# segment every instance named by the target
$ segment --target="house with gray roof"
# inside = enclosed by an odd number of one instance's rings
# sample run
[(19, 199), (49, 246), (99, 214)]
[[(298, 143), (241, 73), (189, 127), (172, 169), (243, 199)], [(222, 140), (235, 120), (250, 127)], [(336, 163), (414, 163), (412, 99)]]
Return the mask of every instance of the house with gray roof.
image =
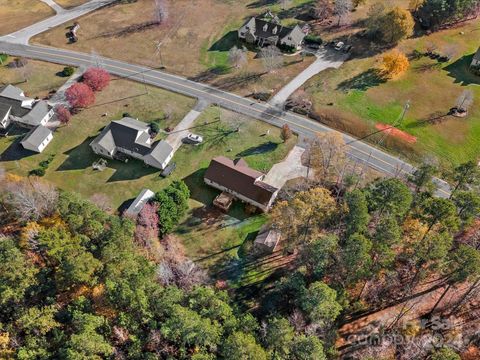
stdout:
[(40, 153), (43, 151), (53, 138), (53, 132), (45, 126), (41, 125), (34, 128), (25, 136), (21, 142), (21, 144), (25, 149)]
[(5, 129), (13, 122), (29, 128), (41, 125), (45, 126), (54, 114), (53, 108), (46, 102), (42, 100), (36, 100), (25, 96), (24, 92), (21, 89), (11, 85), (7, 85), (0, 89), (0, 129)]
[(287, 46), (296, 49), (300, 49), (306, 34), (302, 31), (301, 27), (297, 25), (293, 28), (283, 26), (277, 22), (273, 22), (257, 17), (251, 17), (238, 31), (238, 37), (252, 44), (257, 44), (262, 47), (271, 45), (280, 46)]
[(150, 135), (150, 127), (145, 123), (129, 117), (125, 117), (120, 120), (113, 121), (103, 129), (99, 135), (89, 145), (95, 153), (101, 156), (106, 157), (111, 159), (116, 158), (121, 154), (126, 155), (144, 161), (145, 164), (163, 170), (168, 164), (173, 157), (174, 151), (172, 147), (163, 140), (155, 142), (154, 143)]
[(480, 46), (479, 48), (475, 54), (474, 54), (471, 65), (471, 68), (479, 68), (480, 70)]

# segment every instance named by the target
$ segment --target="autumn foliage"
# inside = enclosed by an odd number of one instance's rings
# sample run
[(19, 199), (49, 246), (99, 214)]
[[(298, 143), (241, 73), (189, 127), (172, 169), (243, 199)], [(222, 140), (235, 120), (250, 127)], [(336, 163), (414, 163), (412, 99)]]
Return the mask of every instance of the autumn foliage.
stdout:
[(87, 85), (94, 91), (100, 91), (107, 87), (110, 81), (110, 74), (106, 70), (99, 68), (89, 68), (83, 75), (83, 82)]
[(283, 141), (285, 142), (292, 137), (292, 132), (288, 124), (284, 124), (282, 127), (280, 136)]
[(62, 105), (60, 105), (55, 108), (55, 113), (59, 122), (63, 124), (67, 124), (70, 120), (71, 118), (71, 114), (68, 108)]
[(95, 101), (95, 96), (91, 88), (87, 84), (83, 83), (75, 83), (68, 88), (65, 93), (66, 98), (69, 104), (74, 108), (83, 108), (93, 104)]
[(380, 73), (383, 78), (390, 79), (395, 78), (400, 76), (407, 71), (410, 65), (408, 58), (400, 51), (395, 49), (388, 52), (384, 54), (380, 67)]

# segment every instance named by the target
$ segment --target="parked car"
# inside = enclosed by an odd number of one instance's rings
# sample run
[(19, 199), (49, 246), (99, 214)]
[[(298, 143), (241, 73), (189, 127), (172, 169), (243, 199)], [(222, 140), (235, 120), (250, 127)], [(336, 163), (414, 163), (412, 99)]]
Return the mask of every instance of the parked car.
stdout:
[(340, 41), (341, 42), (338, 42), (335, 46), (335, 50), (339, 51), (342, 50), (345, 45), (345, 43)]
[(343, 52), (347, 53), (351, 51), (352, 47), (352, 45), (345, 45), (343, 49)]
[(203, 142), (203, 137), (199, 135), (191, 133), (190, 132), (186, 138), (189, 143), (195, 144), (199, 144)]
[(168, 177), (176, 168), (176, 163), (172, 163), (168, 165), (167, 166), (160, 174), (163, 177)]

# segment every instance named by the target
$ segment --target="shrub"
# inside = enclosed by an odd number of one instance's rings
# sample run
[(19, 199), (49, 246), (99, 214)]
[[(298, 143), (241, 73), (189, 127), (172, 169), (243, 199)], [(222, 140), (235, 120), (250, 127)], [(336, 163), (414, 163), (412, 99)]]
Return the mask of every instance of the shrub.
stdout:
[(63, 68), (62, 75), (66, 77), (69, 77), (73, 75), (75, 71), (75, 68), (71, 66), (67, 66)]
[(41, 167), (39, 168), (34, 169), (29, 172), (29, 176), (34, 176), (43, 177), (45, 174), (45, 169)]
[(150, 125), (151, 131), (154, 133), (158, 134), (160, 130), (160, 128), (158, 124), (159, 123), (153, 122), (151, 122)]
[(84, 108), (91, 105), (95, 102), (95, 96), (91, 88), (87, 85), (83, 83), (75, 83), (68, 88), (65, 93), (66, 98), (70, 105), (74, 108)]
[(94, 91), (100, 91), (107, 87), (110, 81), (110, 74), (106, 70), (99, 68), (89, 68), (83, 75), (83, 82), (87, 85)]
[(126, 112), (125, 111), (122, 115), (122, 117), (132, 117), (130, 113)]
[(8, 55), (6, 54), (0, 54), (0, 64), (2, 65), (6, 64), (5, 63), (8, 59)]
[(380, 73), (382, 77), (388, 79), (397, 77), (401, 75), (408, 70), (410, 64), (408, 58), (401, 52), (395, 49), (388, 52), (384, 54), (380, 68)]
[(312, 43), (321, 45), (323, 42), (323, 41), (320, 36), (312, 34), (308, 35), (304, 38), (304, 39), (306, 43)]

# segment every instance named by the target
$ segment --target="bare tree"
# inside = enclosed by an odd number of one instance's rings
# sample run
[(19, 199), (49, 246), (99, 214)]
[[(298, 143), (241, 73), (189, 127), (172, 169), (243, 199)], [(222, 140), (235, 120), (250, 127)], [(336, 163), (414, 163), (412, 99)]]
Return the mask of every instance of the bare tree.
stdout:
[(260, 56), (263, 62), (264, 67), (267, 72), (273, 72), (279, 68), (283, 65), (283, 56), (279, 49), (275, 45), (271, 45), (260, 50)]
[(449, 44), (445, 46), (444, 46), (442, 50), (442, 53), (445, 58), (449, 61), (453, 59), (453, 58), (457, 56), (459, 48), (458, 49), (458, 45), (454, 44)]
[(8, 182), (5, 187), (6, 193), (6, 202), (17, 215), (18, 219), (22, 221), (37, 220), (41, 217), (51, 215), (55, 211), (58, 194), (57, 190), (50, 184), (34, 179), (29, 179), (27, 180), (23, 180)]
[(161, 24), (166, 22), (169, 16), (169, 11), (168, 6), (165, 0), (155, 0), (154, 5), (154, 19), (157, 24)]
[(338, 20), (337, 26), (340, 26), (342, 22), (352, 9), (352, 1), (350, 0), (335, 0), (333, 13), (334, 12), (335, 16), (337, 16)]
[(317, 0), (317, 1), (312, 9), (312, 16), (316, 19), (320, 21), (323, 21), (329, 18), (333, 15), (334, 11), (333, 5), (331, 1), (332, 0)]
[(337, 181), (341, 178), (346, 162), (346, 151), (345, 142), (341, 134), (334, 132), (329, 132), (327, 133), (318, 133), (316, 137), (310, 141), (309, 152), (309, 166), (315, 170), (316, 176), (320, 177), (322, 181)]
[(229, 63), (236, 68), (240, 68), (246, 65), (248, 59), (247, 58), (247, 49), (244, 47), (240, 49), (236, 45), (229, 50), (228, 57)]
[(461, 95), (457, 98), (456, 105), (457, 109), (461, 112), (467, 112), (469, 108), (473, 105), (474, 97), (474, 93), (470, 90), (464, 90)]

